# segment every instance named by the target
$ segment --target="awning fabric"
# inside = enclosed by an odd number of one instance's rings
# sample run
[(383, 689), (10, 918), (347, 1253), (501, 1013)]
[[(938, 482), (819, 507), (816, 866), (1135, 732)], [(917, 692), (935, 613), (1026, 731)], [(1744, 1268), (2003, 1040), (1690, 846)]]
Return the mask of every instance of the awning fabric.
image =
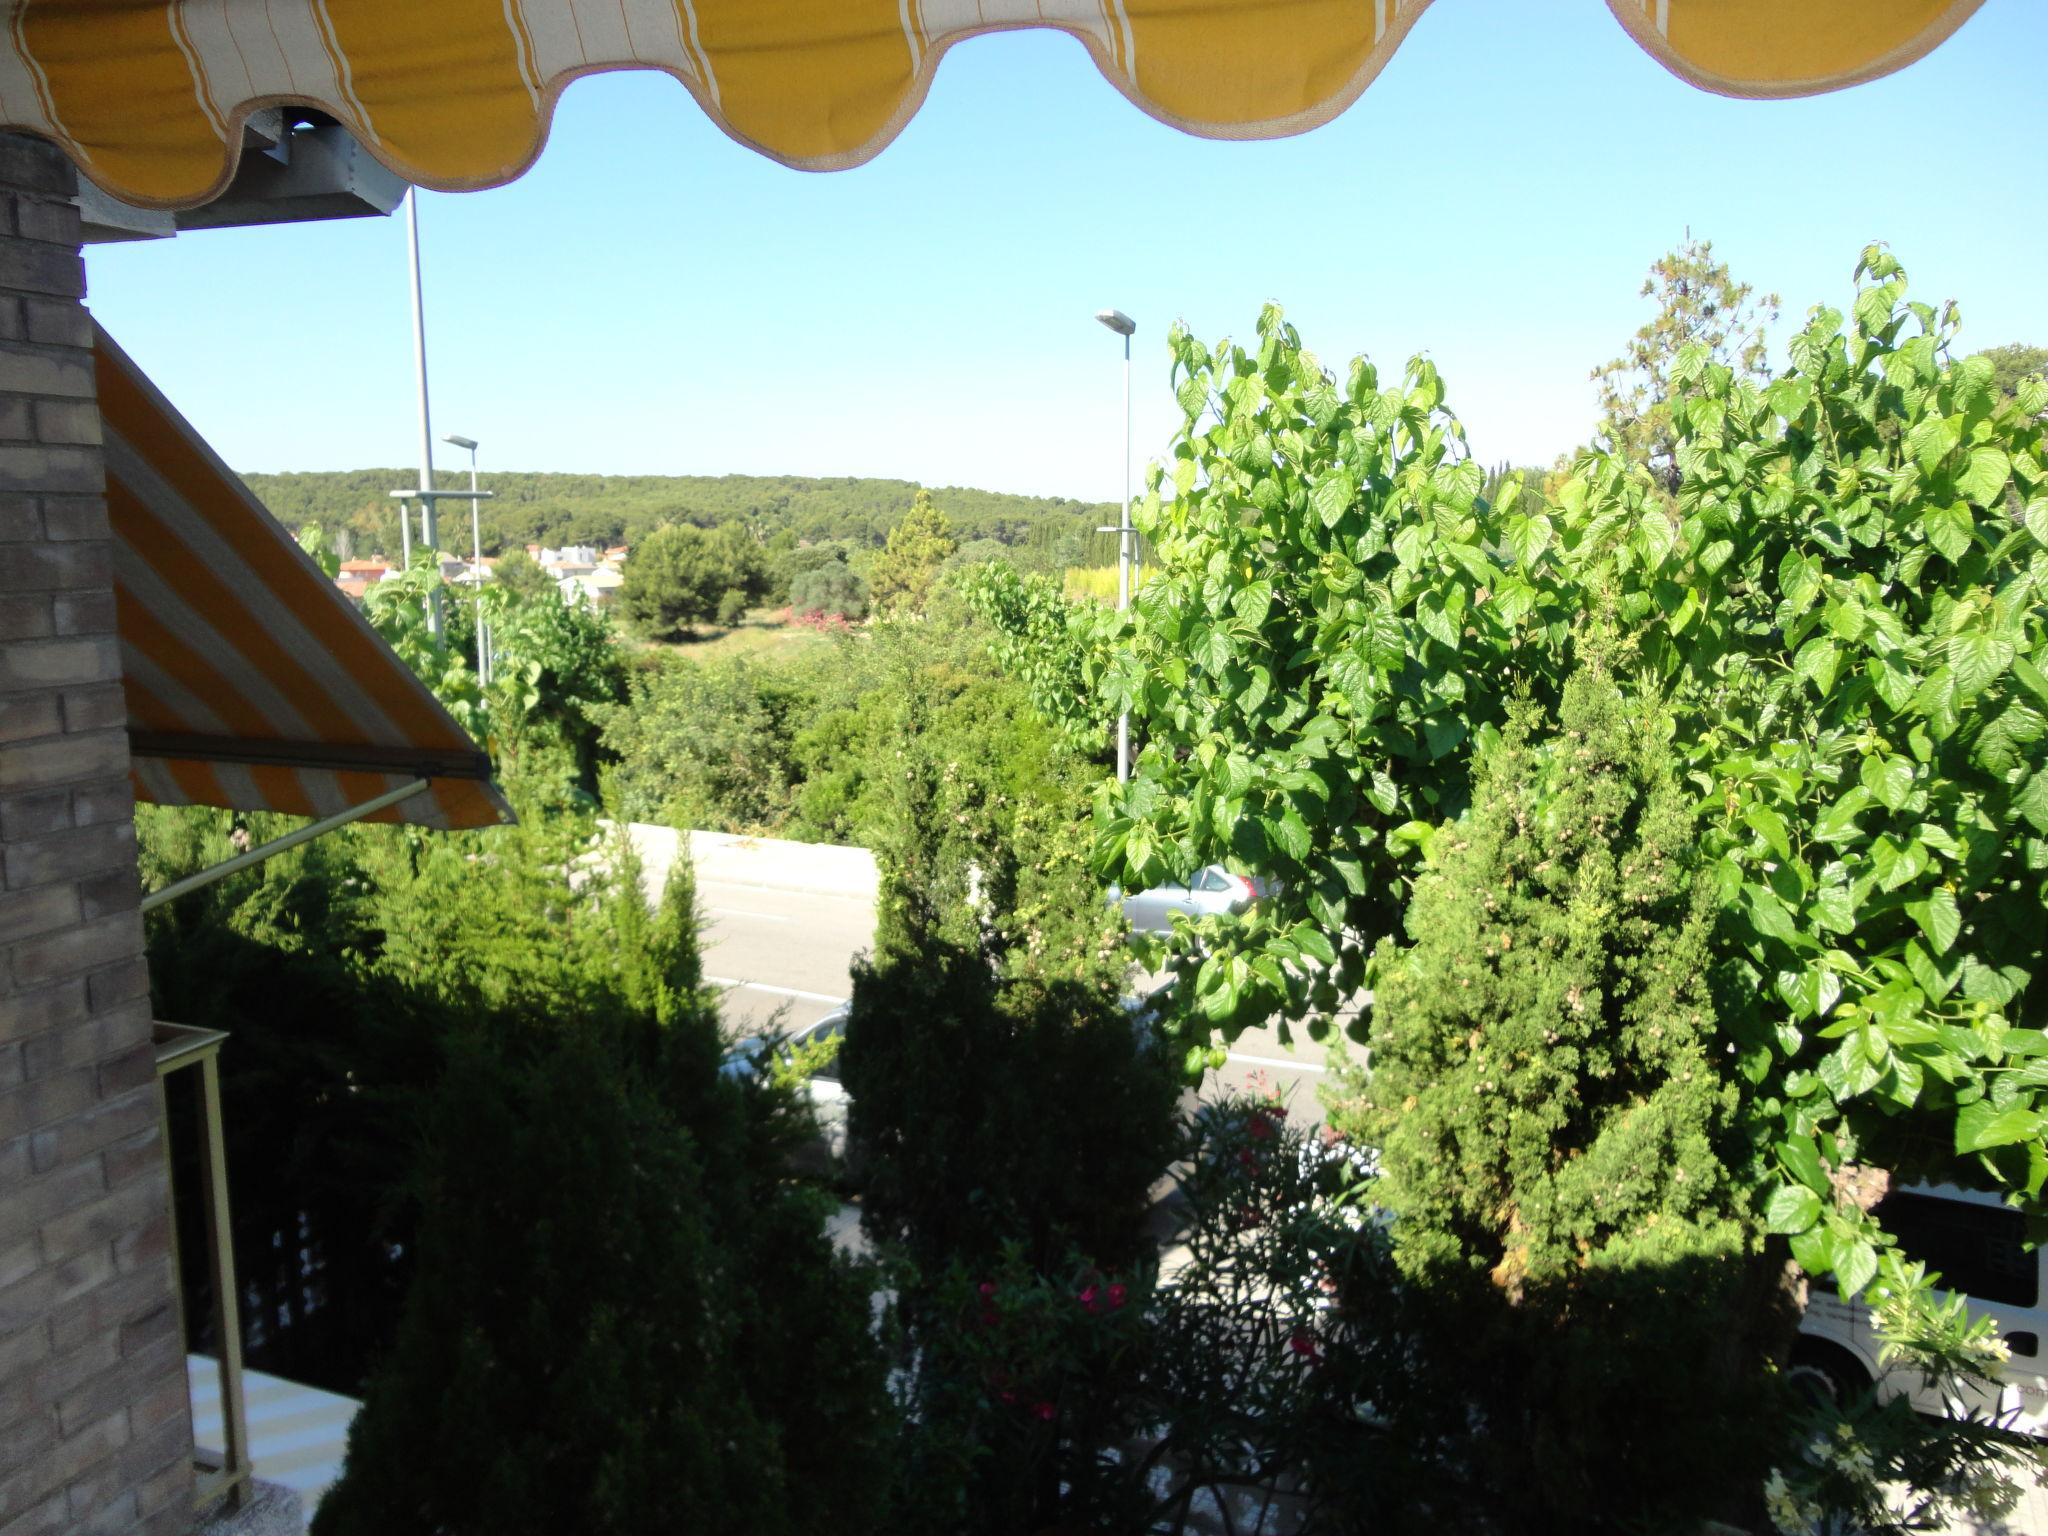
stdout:
[[(877, 154), (914, 114), (947, 47), (974, 34), (1023, 26), (1062, 30), (1081, 40), (1108, 81), (1149, 114), (1193, 134), (1236, 139), (1296, 134), (1337, 116), (1373, 80), (1432, 0), (0, 0), (0, 125), (60, 142), (86, 175), (121, 200), (154, 207), (193, 207), (225, 188), (241, 149), (240, 122), (254, 110), (288, 103), (318, 109), (348, 126), (373, 154), (409, 181), (446, 191), (495, 185), (516, 178), (540, 152), (556, 97), (577, 76), (614, 69), (655, 68), (678, 78), (726, 133), (783, 163), (811, 170), (851, 167)], [(1696, 86), (1740, 97), (1792, 96), (1838, 89), (1900, 69), (1944, 40), (1982, 0), (1606, 0), (1618, 21), (1657, 60)], [(1494, 0), (1445, 0), (1438, 25), (1486, 27)], [(1556, 9), (1597, 0), (1542, 0)]]
[(488, 826), (511, 818), (490, 777), (490, 761), (334, 586), (103, 330), (94, 331), (114, 549), (115, 601), (136, 793), (142, 800), (325, 817), (424, 777), (432, 788), (368, 818), (451, 828)]

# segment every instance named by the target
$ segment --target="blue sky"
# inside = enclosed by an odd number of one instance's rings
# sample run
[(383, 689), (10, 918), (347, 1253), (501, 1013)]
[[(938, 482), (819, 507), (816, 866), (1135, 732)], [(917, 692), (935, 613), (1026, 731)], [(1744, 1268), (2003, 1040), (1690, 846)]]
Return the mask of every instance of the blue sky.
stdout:
[[(665, 76), (612, 74), (570, 87), (538, 167), (506, 189), (422, 198), (435, 428), (481, 438), (484, 467), (607, 472), (855, 474), (1113, 500), (1121, 492), (1121, 354), (1091, 314), (1112, 304), (1136, 317), (1136, 453), (1156, 456), (1175, 426), (1162, 339), (1176, 317), (1207, 338), (1249, 334), (1261, 303), (1276, 298), (1328, 364), (1365, 350), (1386, 370), (1428, 350), (1482, 460), (1544, 461), (1585, 437), (1595, 413), (1587, 372), (1647, 316), (1637, 292), (1648, 263), (1692, 229), (1796, 319), (1816, 301), (1842, 302), (1862, 243), (1886, 238), (1907, 264), (1917, 297), (1961, 301), (1968, 345), (2048, 341), (2048, 217), (2037, 156), (2048, 3), (1991, 0), (1945, 47), (1899, 76), (1801, 102), (1732, 102), (1684, 86), (1636, 49), (1598, 0), (1440, 0), (1359, 102), (1329, 127), (1260, 145), (1197, 141), (1153, 122), (1115, 94), (1073, 40), (1051, 32), (988, 35), (953, 49), (915, 122), (870, 166), (824, 176), (790, 171), (736, 146)], [(195, 234), (89, 253), (90, 302), (103, 322), (238, 469), (275, 471), (408, 463), (416, 454), (403, 218)]]

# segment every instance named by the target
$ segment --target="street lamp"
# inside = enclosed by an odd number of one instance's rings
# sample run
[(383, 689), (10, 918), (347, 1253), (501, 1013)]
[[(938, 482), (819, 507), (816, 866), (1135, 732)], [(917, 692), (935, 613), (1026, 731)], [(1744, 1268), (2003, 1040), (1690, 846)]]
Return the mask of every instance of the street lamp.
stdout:
[[(1132, 563), (1131, 486), (1131, 423), (1130, 388), (1131, 338), (1135, 332), (1135, 322), (1118, 309), (1107, 309), (1096, 314), (1097, 321), (1123, 338), (1124, 356), (1125, 445), (1124, 450), (1124, 491), (1121, 518), (1117, 528), (1119, 542), (1118, 613), (1129, 609)], [(1130, 769), (1129, 715), (1127, 710), (1119, 714), (1117, 725), (1117, 775), (1119, 782), (1128, 781)]]
[(482, 613), (481, 599), (483, 574), (480, 544), (480, 500), (477, 476), (477, 441), (458, 434), (447, 434), (442, 441), (468, 451), (470, 458), (470, 490), (473, 554), (471, 574), (475, 607), (475, 625), (478, 681), (483, 684), (490, 682), (490, 653), (487, 641), (487, 626)]
[[(420, 466), (419, 477), (423, 544), (438, 556), (437, 508), (434, 487), (422, 282), (417, 213), (418, 187), (409, 187), (406, 194), (410, 289), (418, 401)], [(443, 631), (438, 581), (428, 598), (426, 612), (430, 633), (438, 641)], [(406, 563), (410, 566), (409, 546), (406, 551)]]

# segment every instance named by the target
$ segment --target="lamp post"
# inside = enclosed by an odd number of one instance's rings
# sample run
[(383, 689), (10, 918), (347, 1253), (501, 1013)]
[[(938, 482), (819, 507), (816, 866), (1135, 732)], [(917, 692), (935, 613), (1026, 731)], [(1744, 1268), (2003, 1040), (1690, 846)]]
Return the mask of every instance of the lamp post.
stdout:
[(471, 575), (474, 591), (477, 668), (479, 682), (486, 685), (490, 680), (490, 655), (487, 626), (482, 611), (481, 599), (483, 575), (480, 544), (480, 513), (477, 472), (477, 441), (458, 434), (448, 434), (443, 437), (444, 442), (468, 451), (470, 458), (470, 492), (473, 553)]
[[(1123, 338), (1124, 366), (1125, 440), (1124, 451), (1124, 490), (1121, 517), (1117, 528), (1119, 543), (1118, 613), (1126, 612), (1130, 601), (1133, 552), (1132, 548), (1131, 501), (1131, 421), (1130, 392), (1131, 338), (1135, 331), (1135, 323), (1120, 310), (1110, 309), (1096, 313), (1096, 320)], [(1128, 780), (1130, 771), (1129, 716), (1127, 710), (1120, 713), (1117, 724), (1117, 777), (1120, 783)]]
[[(438, 531), (433, 479), (433, 467), (417, 207), (417, 187), (410, 187), (406, 194), (410, 287), (413, 315), (413, 334), (417, 383), (420, 451), (419, 488), (421, 503), (421, 535), (424, 546), (438, 555)], [(430, 633), (438, 641), (443, 629), (438, 581), (427, 602), (427, 619)], [(408, 568), (410, 551), (406, 551)]]

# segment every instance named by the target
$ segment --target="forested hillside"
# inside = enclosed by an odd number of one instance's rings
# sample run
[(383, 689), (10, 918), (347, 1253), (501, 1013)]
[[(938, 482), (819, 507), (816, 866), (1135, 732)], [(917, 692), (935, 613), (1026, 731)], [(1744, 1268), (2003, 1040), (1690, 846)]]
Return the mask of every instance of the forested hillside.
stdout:
[[(856, 546), (877, 546), (910, 506), (918, 486), (903, 480), (774, 476), (621, 476), (501, 471), (480, 476), (481, 487), (495, 494), (482, 513), (482, 536), (486, 554), (530, 543), (604, 545), (635, 542), (666, 522), (711, 527), (740, 522), (765, 541), (788, 529), (800, 541), (844, 540)], [(391, 488), (415, 483), (416, 470), (380, 469), (247, 475), (243, 478), (280, 520), (295, 531), (307, 521), (351, 532), (352, 554), (384, 553), (398, 538)], [(962, 544), (987, 538), (1011, 545), (1053, 546), (1117, 519), (1113, 505), (946, 487), (933, 492)], [(464, 474), (444, 469), (442, 484), (451, 489), (467, 484)]]

